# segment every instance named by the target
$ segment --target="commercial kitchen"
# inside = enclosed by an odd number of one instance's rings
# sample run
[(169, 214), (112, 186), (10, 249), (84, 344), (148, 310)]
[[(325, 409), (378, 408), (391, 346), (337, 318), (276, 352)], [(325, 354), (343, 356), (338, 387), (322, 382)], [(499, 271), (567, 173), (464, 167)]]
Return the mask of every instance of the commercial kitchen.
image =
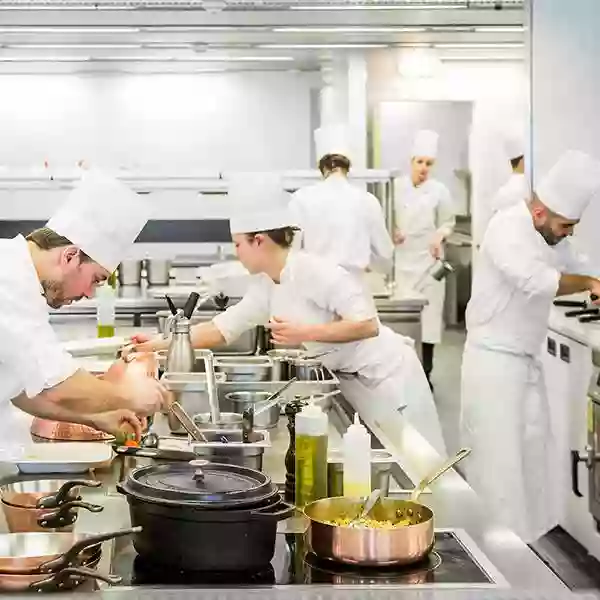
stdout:
[[(94, 296), (48, 309), (50, 326), (80, 368), (102, 378), (124, 367), (127, 347), (136, 336), (164, 339), (164, 349), (149, 354), (147, 367), (179, 404), (153, 414), (139, 444), (83, 425), (32, 417), (21, 411), (14, 425), (28, 440), (0, 447), (0, 590), (17, 596), (40, 592), (119, 598), (182, 596), (204, 598), (384, 598), (428, 594), (473, 598), (593, 596), (600, 586), (600, 482), (597, 469), (600, 417), (600, 311), (586, 293), (558, 297), (552, 307), (541, 357), (548, 402), (561, 517), (559, 526), (535, 542), (521, 540), (471, 487), (463, 469), (475, 452), (461, 440), (461, 362), (465, 340), (465, 317), (480, 248), (492, 214), (491, 200), (511, 174), (505, 148), (507, 133), (517, 123), (524, 132), (524, 176), (533, 187), (565, 151), (575, 149), (600, 159), (596, 65), (600, 8), (593, 0), (5, 0), (0, 5), (0, 238), (15, 238), (44, 226), (91, 168), (110, 172), (152, 208), (152, 215), (108, 282), (98, 287)], [(322, 354), (275, 345), (268, 327), (254, 326), (233, 342), (209, 351), (188, 346), (189, 328), (205, 324), (241, 302), (254, 277), (240, 267), (230, 229), (232, 180), (240, 173), (275, 173), (290, 194), (321, 181), (315, 129), (346, 122), (352, 154), (349, 183), (376, 196), (391, 240), (399, 223), (398, 182), (410, 172), (412, 142), (423, 129), (440, 134), (433, 176), (446, 187), (454, 205), (453, 224), (443, 243), (446, 269), (437, 282), (444, 288), (442, 339), (435, 346), (430, 382), (448, 454), (439, 453), (399, 406), (343, 395), (348, 374), (327, 367)], [(381, 324), (410, 339), (424, 365), (429, 347), (423, 316), (430, 302), (420, 284), (407, 283), (397, 265), (385, 272), (370, 271), (364, 275)], [(343, 491), (361, 464), (367, 468), (378, 521), (406, 521), (404, 526), (373, 528), (348, 525), (365, 506), (367, 492), (351, 496)], [(596, 231), (600, 207), (597, 197), (588, 206), (573, 238), (599, 273), (600, 245)], [(297, 466), (305, 451), (310, 456), (311, 482)], [(111, 215), (116, 229), (131, 217), (124, 208)], [(303, 503), (304, 487), (326, 491)]]

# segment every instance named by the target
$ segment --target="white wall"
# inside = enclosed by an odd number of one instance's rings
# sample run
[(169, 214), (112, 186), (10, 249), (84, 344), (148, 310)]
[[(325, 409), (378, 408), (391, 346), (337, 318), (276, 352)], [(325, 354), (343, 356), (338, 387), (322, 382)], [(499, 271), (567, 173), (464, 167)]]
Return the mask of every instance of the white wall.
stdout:
[[(565, 150), (578, 149), (589, 153), (600, 160), (600, 121), (598, 117), (600, 102), (600, 68), (597, 60), (600, 55), (600, 5), (597, 0), (534, 0), (532, 4), (532, 39), (531, 43), (532, 83), (534, 181), (539, 180)], [(600, 197), (591, 203), (576, 233), (580, 245), (590, 254), (595, 264), (600, 264), (600, 238), (597, 231), (597, 225), (600, 221)]]
[(372, 108), (385, 101), (409, 100), (420, 101), (473, 101), (473, 118), (470, 132), (469, 165), (472, 175), (471, 215), (474, 242), (479, 244), (488, 216), (488, 205), (492, 196), (510, 175), (509, 165), (503, 153), (501, 130), (516, 121), (527, 122), (528, 108), (528, 74), (524, 63), (516, 61), (444, 62), (432, 76), (419, 78), (400, 76), (398, 69), (398, 52), (387, 51), (376, 54), (370, 61), (369, 82), (369, 99)]
[(310, 88), (314, 77), (309, 74), (280, 73), (220, 73), (196, 75), (46, 76), (40, 75), (4, 76), (0, 77), (0, 165), (26, 167), (49, 160), (51, 166), (70, 166), (82, 158), (106, 167), (137, 168), (243, 170), (310, 168)]

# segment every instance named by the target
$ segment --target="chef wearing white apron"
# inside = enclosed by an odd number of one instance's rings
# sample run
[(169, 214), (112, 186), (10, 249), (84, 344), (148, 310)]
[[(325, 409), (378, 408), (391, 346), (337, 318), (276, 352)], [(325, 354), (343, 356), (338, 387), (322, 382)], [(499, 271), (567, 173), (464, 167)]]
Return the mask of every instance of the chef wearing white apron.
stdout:
[(497, 192), (491, 202), (491, 209), (490, 214), (493, 215), (498, 211), (513, 205), (521, 201), (527, 200), (530, 196), (530, 188), (525, 171), (525, 152), (526, 150), (524, 137), (520, 131), (516, 129), (505, 133), (504, 146), (506, 156), (510, 163), (512, 172), (508, 180)]
[(361, 276), (370, 268), (386, 273), (391, 271), (394, 248), (386, 226), (381, 204), (374, 195), (351, 184), (347, 178), (352, 158), (347, 127), (339, 124), (317, 129), (314, 133), (316, 152), (323, 181), (299, 190), (292, 197), (290, 208), (298, 226), (301, 230), (297, 238), (302, 248), (308, 252), (331, 260), (348, 270)]
[[(395, 259), (395, 281), (399, 289), (409, 289), (421, 283), (424, 272), (434, 263), (435, 259), (443, 257), (443, 242), (453, 232), (455, 224), (455, 209), (448, 189), (440, 182), (429, 176), (430, 169), (434, 166), (437, 154), (438, 134), (428, 130), (422, 130), (416, 136), (412, 150), (411, 173), (396, 180), (394, 190), (396, 225), (394, 240), (397, 245)], [(423, 281), (421, 290), (428, 302), (422, 313), (423, 366), (429, 381), (433, 365), (433, 355), (434, 345), (440, 343), (443, 329), (443, 309), (445, 293), (445, 282), (429, 277)]]
[[(3, 341), (0, 351), (0, 454), (30, 441), (29, 428), (32, 417), (10, 401), (18, 398), (31, 405), (31, 413), (46, 418), (59, 418), (42, 413), (49, 407), (47, 398), (39, 395), (50, 390), (55, 396), (49, 405), (57, 410), (64, 396), (55, 390), (69, 380), (66, 399), (75, 404), (87, 402), (85, 413), (90, 413), (93, 401), (105, 411), (117, 408), (108, 404), (116, 398), (109, 398), (112, 386), (78, 370), (78, 365), (62, 347), (49, 321), (48, 303), (56, 303), (57, 307), (92, 293), (97, 283), (115, 269), (147, 221), (147, 206), (122, 184), (95, 171), (90, 171), (70, 195), (66, 203), (46, 225), (55, 233), (66, 238), (74, 245), (65, 249), (46, 250), (38, 246), (39, 239), (32, 236), (33, 241), (20, 236), (0, 240), (0, 335)], [(81, 416), (74, 407), (71, 415), (75, 421)], [(85, 261), (78, 256), (81, 250), (91, 260)], [(94, 393), (93, 398), (85, 397), (85, 389)], [(73, 382), (76, 375), (81, 388)], [(66, 255), (72, 248), (75, 255)]]
[(467, 336), (462, 367), (462, 411), (461, 426), (462, 442), (474, 450), (465, 467), (469, 484), (481, 496), (491, 516), (514, 531), (527, 542), (533, 541), (558, 523), (558, 499), (562, 493), (556, 484), (557, 458), (554, 451), (550, 412), (538, 357), (545, 338), (553, 297), (587, 290), (600, 296), (600, 282), (584, 270), (584, 275), (567, 275), (579, 263), (572, 253), (568, 239), (592, 196), (600, 189), (600, 163), (579, 152), (567, 152), (541, 182), (530, 202), (522, 202), (497, 213), (491, 220), (485, 233), (474, 275), (472, 294), (467, 311)]
[[(342, 392), (359, 412), (368, 408), (375, 411), (381, 421), (388, 420), (396, 435), (401, 435), (406, 420), (443, 456), (446, 452), (435, 405), (411, 339), (397, 334), (379, 323), (374, 301), (354, 275), (331, 261), (304, 251), (292, 249), (294, 218), (289, 209), (289, 201), (278, 178), (267, 175), (232, 179), (229, 192), (230, 204), (235, 211), (229, 223), (239, 259), (254, 277), (249, 289), (241, 301), (215, 317), (211, 323), (197, 325), (191, 330), (194, 347), (212, 347), (232, 342), (250, 328), (260, 325), (268, 327), (275, 343), (290, 346), (304, 346), (312, 353), (331, 351), (320, 359), (327, 368), (346, 375), (342, 383)], [(152, 350), (164, 347), (164, 340), (146, 340), (137, 337), (137, 350)]]

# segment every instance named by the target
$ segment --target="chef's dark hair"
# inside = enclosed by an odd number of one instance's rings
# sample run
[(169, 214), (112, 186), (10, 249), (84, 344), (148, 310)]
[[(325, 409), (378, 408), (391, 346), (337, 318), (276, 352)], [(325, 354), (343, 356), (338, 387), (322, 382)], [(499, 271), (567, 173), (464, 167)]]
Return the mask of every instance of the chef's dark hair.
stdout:
[(324, 174), (326, 170), (331, 172), (338, 168), (348, 172), (351, 167), (351, 161), (346, 157), (342, 155), (338, 154), (327, 154), (320, 159), (318, 167), (322, 175)]
[(524, 159), (524, 155), (521, 155), (521, 156), (514, 158), (510, 159), (510, 162), (513, 169), (516, 169), (519, 165), (522, 159), (523, 160)]
[[(35, 230), (26, 236), (26, 240), (34, 243), (42, 250), (52, 250), (52, 249), (75, 245), (67, 238), (58, 234), (50, 228), (45, 227)], [(93, 260), (86, 254), (83, 251), (79, 250), (79, 254), (82, 262), (93, 262)]]
[(259, 234), (265, 235), (271, 239), (275, 244), (283, 248), (290, 248), (293, 242), (296, 230), (298, 229), (291, 227), (286, 227), (277, 229), (246, 234), (250, 240), (254, 239)]

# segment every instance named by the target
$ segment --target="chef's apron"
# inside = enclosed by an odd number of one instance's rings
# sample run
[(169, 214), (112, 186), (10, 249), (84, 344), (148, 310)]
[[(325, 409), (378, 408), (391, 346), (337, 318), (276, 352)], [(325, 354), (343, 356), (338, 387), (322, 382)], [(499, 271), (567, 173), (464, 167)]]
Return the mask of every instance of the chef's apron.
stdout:
[(527, 543), (534, 541), (558, 524), (558, 498), (556, 492), (550, 424), (550, 410), (540, 363), (535, 357), (494, 350), (468, 343), (463, 354), (462, 375), (461, 443), (471, 448), (473, 452), (465, 462), (465, 471), (468, 483), (480, 497), (491, 518), (512, 530)]
[[(401, 206), (397, 224), (405, 238), (404, 242), (395, 249), (395, 278), (397, 287), (401, 289), (410, 289), (415, 287), (427, 269), (433, 265), (434, 259), (428, 249), (437, 231), (436, 218), (439, 199), (431, 189), (416, 187), (411, 186), (403, 191), (403, 197), (397, 199)], [(443, 326), (443, 311), (445, 292), (445, 280), (437, 281), (428, 275), (419, 291), (426, 297), (428, 303), (422, 310), (422, 339), (424, 343), (436, 344), (441, 342)]]

